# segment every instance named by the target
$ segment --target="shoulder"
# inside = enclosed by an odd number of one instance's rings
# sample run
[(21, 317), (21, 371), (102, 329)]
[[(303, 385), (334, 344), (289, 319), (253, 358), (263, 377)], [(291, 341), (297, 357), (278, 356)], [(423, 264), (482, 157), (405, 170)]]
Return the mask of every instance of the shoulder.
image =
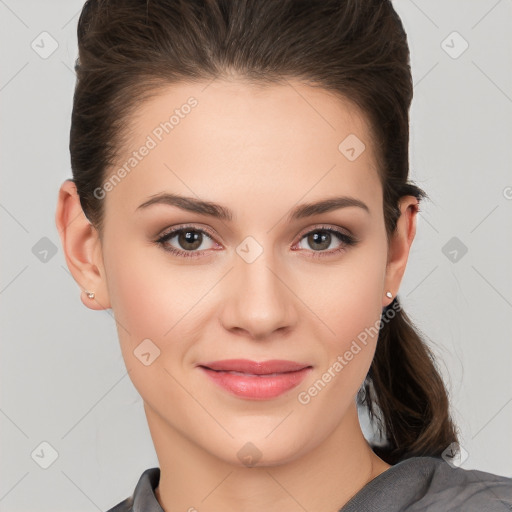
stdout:
[(411, 457), (400, 462), (379, 475), (359, 491), (340, 511), (345, 512), (354, 512), (362, 510), (368, 512), (382, 510), (391, 511), (424, 512), (438, 510), (454, 512), (503, 512), (512, 510), (512, 479), (502, 476), (477, 470), (470, 470), (451, 466), (441, 458), (433, 457)]
[(160, 470), (157, 466), (145, 470), (140, 477), (132, 494), (127, 498), (108, 510), (107, 512), (137, 512), (141, 511), (148, 512), (163, 512), (155, 496), (155, 490), (158, 485), (160, 477)]
[[(470, 512), (474, 510), (479, 512), (484, 510), (489, 512), (508, 511), (512, 510), (512, 479), (507, 477), (477, 470), (473, 470), (456, 467), (452, 467), (441, 458), (427, 457), (418, 457), (420, 464), (424, 462), (427, 468), (427, 476), (425, 494), (417, 503), (432, 506), (436, 504), (445, 504), (448, 510)], [(412, 465), (419, 462), (412, 461)], [(420, 506), (417, 510), (422, 510)]]

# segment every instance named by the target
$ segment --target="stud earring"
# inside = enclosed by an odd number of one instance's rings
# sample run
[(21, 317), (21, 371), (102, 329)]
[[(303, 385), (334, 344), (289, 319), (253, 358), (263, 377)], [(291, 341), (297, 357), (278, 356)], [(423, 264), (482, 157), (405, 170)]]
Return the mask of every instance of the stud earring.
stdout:
[(388, 298), (392, 298), (393, 296), (391, 292), (389, 290), (387, 293), (386, 291), (386, 295)]
[(89, 299), (94, 299), (95, 297), (95, 293), (93, 292), (84, 291)]

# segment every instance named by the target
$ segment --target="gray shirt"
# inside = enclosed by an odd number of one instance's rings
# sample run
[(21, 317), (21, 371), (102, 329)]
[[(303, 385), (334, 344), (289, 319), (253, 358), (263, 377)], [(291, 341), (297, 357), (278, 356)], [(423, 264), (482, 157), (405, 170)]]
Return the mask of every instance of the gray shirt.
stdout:
[[(339, 512), (465, 512), (512, 512), (512, 478), (497, 475), (485, 472), (452, 467), (441, 458), (427, 457), (411, 457), (392, 466), (369, 482), (342, 507)], [(164, 512), (154, 494), (160, 478), (160, 469), (156, 467), (145, 470), (142, 474), (132, 495), (107, 512)]]

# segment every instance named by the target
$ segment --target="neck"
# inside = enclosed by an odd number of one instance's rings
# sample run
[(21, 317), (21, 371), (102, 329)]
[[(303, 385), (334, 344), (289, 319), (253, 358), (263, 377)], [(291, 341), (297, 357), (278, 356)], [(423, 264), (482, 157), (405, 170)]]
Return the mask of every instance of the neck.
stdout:
[(311, 512), (336, 512), (367, 483), (390, 467), (373, 452), (362, 433), (355, 403), (347, 412), (343, 421), (329, 438), (300, 458), (277, 465), (267, 466), (243, 467), (220, 460), (191, 442), (184, 436), (172, 429), (145, 403), (146, 416), (160, 464), (160, 482), (154, 494), (164, 511), (179, 510), (208, 512), (222, 510), (226, 512), (243, 510), (247, 512), (265, 511), (272, 512), (294, 511), (302, 509)]

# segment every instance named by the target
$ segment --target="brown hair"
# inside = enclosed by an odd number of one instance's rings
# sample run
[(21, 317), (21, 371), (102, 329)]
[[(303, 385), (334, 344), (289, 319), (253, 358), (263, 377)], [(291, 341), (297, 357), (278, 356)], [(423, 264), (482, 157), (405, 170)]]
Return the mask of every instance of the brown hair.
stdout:
[[(93, 193), (102, 185), (108, 168), (115, 165), (117, 153), (129, 135), (123, 130), (130, 115), (142, 102), (169, 84), (181, 81), (204, 82), (233, 75), (256, 84), (284, 82), (288, 78), (297, 78), (335, 93), (357, 105), (369, 121), (383, 190), (384, 216), (388, 242), (393, 234), (400, 212), (398, 201), (404, 195), (414, 195), (420, 202), (427, 194), (408, 180), (409, 109), (413, 93), (407, 37), (399, 18), (389, 0), (87, 0), (83, 8), (77, 28), (79, 53), (75, 68), (77, 75), (70, 134), (70, 148), (73, 176), (84, 213), (102, 236), (103, 201)], [(430, 350), (395, 298), (393, 318), (381, 325), (375, 356), (358, 398), (365, 405), (385, 441), (384, 446), (374, 446), (375, 453), (391, 464), (415, 455), (439, 456), (450, 443), (458, 441), (450, 415), (447, 393)]]

